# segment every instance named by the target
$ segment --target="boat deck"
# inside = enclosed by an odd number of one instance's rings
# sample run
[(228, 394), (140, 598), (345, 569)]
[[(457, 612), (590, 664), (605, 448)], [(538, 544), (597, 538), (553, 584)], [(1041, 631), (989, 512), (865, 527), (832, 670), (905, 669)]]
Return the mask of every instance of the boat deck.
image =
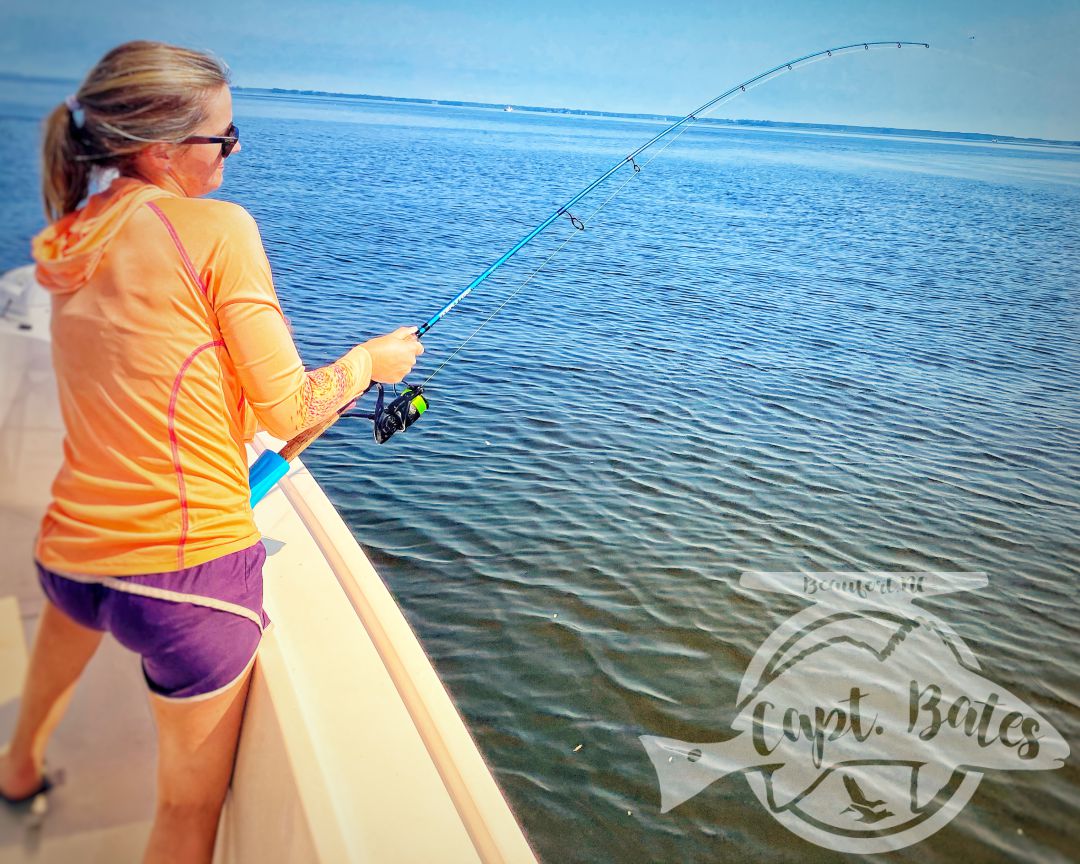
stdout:
[[(24, 809), (0, 808), (0, 862), (138, 861), (149, 834), (154, 805), (155, 732), (138, 659), (110, 637), (106, 638), (77, 688), (68, 715), (55, 733), (49, 752), (49, 764), (62, 772), (63, 782), (48, 798), (49, 811), (39, 823)], [(21, 291), (0, 292), (0, 309), (11, 303), (0, 323), (0, 502), (0, 682), (0, 741), (7, 741), (13, 729), (26, 661), (44, 601), (33, 564), (33, 544), (60, 456), (62, 426), (52, 390), (47, 297), (28, 290), (29, 271), (19, 271)]]

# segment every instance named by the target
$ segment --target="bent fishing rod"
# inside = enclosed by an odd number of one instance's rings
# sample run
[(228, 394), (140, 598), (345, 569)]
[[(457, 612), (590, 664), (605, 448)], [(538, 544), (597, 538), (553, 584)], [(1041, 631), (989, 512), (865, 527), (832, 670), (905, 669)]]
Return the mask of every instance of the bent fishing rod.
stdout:
[[(590, 220), (642, 170), (637, 158), (665, 138), (668, 142), (649, 161), (655, 158), (693, 123), (710, 110), (760, 84), (818, 61), (853, 52), (909, 46), (929, 48), (928, 42), (890, 41), (859, 42), (818, 51), (780, 64), (732, 87), (670, 125), (612, 166), (547, 217), (482, 272), (444, 306), (417, 328), (417, 339), (423, 336), (521, 249), (564, 215), (575, 229), (583, 232), (587, 223), (571, 212), (572, 208), (622, 168), (629, 166), (631, 172), (621, 186), (592, 213)], [(361, 415), (373, 421), (375, 441), (381, 444), (397, 433), (408, 429), (428, 408), (423, 387), (434, 377), (434, 373), (421, 385), (403, 384), (403, 391), (387, 401), (384, 385), (377, 383), (376, 404), (372, 413)], [(250, 468), (251, 506), (255, 506), (289, 469), (289, 463), (349, 411), (343, 409), (328, 419), (293, 438), (278, 452), (264, 451)], [(537, 274), (539, 267), (518, 290)], [(481, 324), (481, 329), (492, 318), (493, 314)], [(577, 233), (572, 231), (564, 245)]]

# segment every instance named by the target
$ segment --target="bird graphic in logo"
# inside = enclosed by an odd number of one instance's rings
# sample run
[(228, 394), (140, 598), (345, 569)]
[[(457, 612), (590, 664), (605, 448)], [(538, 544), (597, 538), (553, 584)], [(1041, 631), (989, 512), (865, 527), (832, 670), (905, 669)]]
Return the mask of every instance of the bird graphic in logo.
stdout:
[(843, 810), (841, 814), (854, 811), (858, 814), (857, 821), (864, 823), (872, 824), (896, 815), (887, 809), (879, 810), (886, 802), (882, 799), (871, 801), (867, 799), (856, 779), (850, 775), (846, 774), (842, 777), (844, 785), (851, 799), (851, 804)]

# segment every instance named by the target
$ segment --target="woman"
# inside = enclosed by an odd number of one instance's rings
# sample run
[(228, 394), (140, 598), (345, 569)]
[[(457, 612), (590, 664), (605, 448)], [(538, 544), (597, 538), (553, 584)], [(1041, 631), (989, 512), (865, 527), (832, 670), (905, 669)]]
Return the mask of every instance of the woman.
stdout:
[[(236, 205), (200, 197), (219, 187), (226, 158), (241, 149), (224, 66), (207, 55), (158, 43), (132, 42), (108, 52), (73, 95), (47, 118), (44, 140), (43, 193), (50, 226), (33, 241), (38, 281), (52, 293), (52, 347), (66, 434), (63, 461), (38, 538), (36, 557), (45, 600), (14, 735), (0, 762), (0, 794), (9, 801), (23, 800), (48, 786), (42, 772), (45, 746), (69, 701), (76, 682), (106, 630), (141, 656), (158, 732), (158, 799), (145, 861), (209, 861), (234, 759), (250, 674), (263, 629), (261, 569), (265, 555), (248, 503), (246, 448), (257, 422), (278, 438), (289, 439), (355, 399), (373, 381), (396, 383), (406, 376), (423, 350), (411, 327), (357, 345), (332, 365), (305, 373), (282, 316), (257, 228), (249, 215)], [(117, 169), (119, 178), (84, 202), (93, 167)]]

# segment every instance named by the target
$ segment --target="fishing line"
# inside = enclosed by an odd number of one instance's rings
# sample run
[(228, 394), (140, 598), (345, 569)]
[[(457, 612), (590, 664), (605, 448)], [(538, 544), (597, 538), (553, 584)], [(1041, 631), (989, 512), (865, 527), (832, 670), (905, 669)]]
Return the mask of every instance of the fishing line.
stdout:
[[(928, 48), (930, 44), (898, 41), (854, 43), (808, 54), (771, 68), (731, 88), (667, 127), (614, 165), (548, 217), (499, 258), (440, 310), (417, 328), (417, 338), (423, 336), (511, 257), (560, 217), (566, 214), (576, 230), (583, 231), (586, 224), (570, 210), (615, 172), (629, 164), (634, 171), (589, 217), (590, 221), (642, 170), (635, 159), (655, 143), (677, 131), (645, 164), (648, 165), (700, 118), (741, 93), (786, 73), (841, 54), (893, 45), (898, 49), (908, 44)], [(399, 431), (404, 431), (430, 407), (424, 395), (424, 386), (535, 277), (572, 238), (572, 233), (505, 301), (497, 307), (461, 345), (420, 385), (414, 386), (404, 381), (404, 390), (384, 408), (384, 387), (379, 383), (376, 410), (370, 417), (374, 422), (376, 442), (383, 443)]]

